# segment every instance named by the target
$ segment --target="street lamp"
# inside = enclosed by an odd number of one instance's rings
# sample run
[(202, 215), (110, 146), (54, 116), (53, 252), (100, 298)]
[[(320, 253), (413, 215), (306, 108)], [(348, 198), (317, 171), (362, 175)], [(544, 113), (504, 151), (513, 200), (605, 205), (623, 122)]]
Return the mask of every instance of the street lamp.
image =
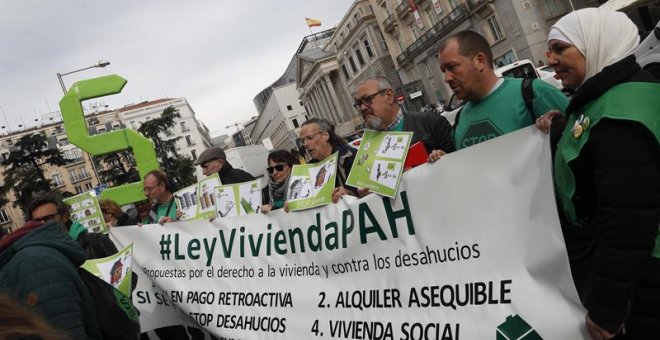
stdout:
[[(67, 91), (65, 85), (63, 81), (62, 76), (82, 71), (93, 68), (102, 68), (110, 65), (110, 62), (103, 60), (99, 60), (97, 63), (91, 66), (76, 70), (64, 73), (57, 73), (57, 77), (62, 88), (64, 94), (66, 95)], [(95, 162), (92, 156), (88, 154), (93, 171), (96, 177), (97, 181), (100, 186), (101, 180), (96, 167)]]
[(102, 68), (107, 66), (111, 63), (105, 60), (99, 60), (97, 63), (91, 66), (76, 70), (64, 73), (57, 73), (57, 77), (64, 93), (66, 95), (67, 91), (64, 83), (62, 77), (63, 76), (78, 72), (89, 69), (94, 68)]

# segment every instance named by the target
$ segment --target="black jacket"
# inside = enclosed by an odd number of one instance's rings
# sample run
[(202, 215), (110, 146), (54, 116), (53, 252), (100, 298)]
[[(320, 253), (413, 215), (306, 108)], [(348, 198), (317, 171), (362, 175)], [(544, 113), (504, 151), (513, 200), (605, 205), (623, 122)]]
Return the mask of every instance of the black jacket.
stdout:
[(448, 153), (456, 150), (451, 136), (452, 127), (445, 117), (431, 112), (404, 112), (404, 122), (403, 131), (413, 132), (413, 137), (411, 142), (411, 146), (418, 141), (422, 141), (429, 153), (434, 150), (442, 150)]
[[(655, 314), (655, 322), (660, 323), (660, 259), (651, 257), (660, 221), (660, 146), (649, 129), (636, 122), (603, 118), (599, 123), (591, 128), (590, 137), (578, 157), (569, 164), (575, 177), (576, 189), (573, 200), (580, 226), (568, 225), (562, 215), (562, 226), (569, 256), (573, 277), (581, 299), (595, 324), (615, 332), (624, 321), (632, 326), (638, 316)], [(633, 55), (608, 67), (582, 85), (574, 95), (567, 109), (568, 114), (581, 114), (583, 107), (617, 84), (628, 82), (659, 82), (640, 68)], [(563, 133), (570, 133), (569, 128)]]
[(228, 162), (226, 160), (224, 164), (218, 173), (222, 185), (241, 183), (251, 181), (255, 179), (252, 175), (245, 171), (240, 169), (236, 169), (232, 167), (232, 165)]

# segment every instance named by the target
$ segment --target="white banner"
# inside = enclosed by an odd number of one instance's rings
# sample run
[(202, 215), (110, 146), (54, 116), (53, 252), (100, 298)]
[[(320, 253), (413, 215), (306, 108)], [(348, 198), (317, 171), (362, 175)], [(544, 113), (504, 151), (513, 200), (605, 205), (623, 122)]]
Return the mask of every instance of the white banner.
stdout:
[(247, 339), (473, 339), (515, 339), (537, 335), (545, 339), (585, 339), (584, 314), (571, 279), (553, 196), (550, 154), (547, 137), (530, 127), (446, 156), (434, 164), (423, 165), (405, 173), (397, 197), (392, 199), (371, 195), (359, 200), (351, 198), (317, 209), (287, 213), (281, 210), (270, 213), (216, 219), (213, 223), (194, 221), (138, 227), (112, 228), (111, 233), (121, 246), (134, 242), (134, 266), (140, 278), (133, 300), (141, 311), (142, 328), (146, 330), (191, 320), (218, 336)]

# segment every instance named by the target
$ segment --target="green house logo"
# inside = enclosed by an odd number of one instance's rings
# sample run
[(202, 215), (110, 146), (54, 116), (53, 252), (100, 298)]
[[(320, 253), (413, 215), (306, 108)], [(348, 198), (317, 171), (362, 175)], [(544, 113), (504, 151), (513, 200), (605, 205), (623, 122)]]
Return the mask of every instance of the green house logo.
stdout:
[(498, 326), (496, 332), (496, 340), (538, 340), (542, 338), (527, 322), (518, 315), (509, 315), (503, 323)]

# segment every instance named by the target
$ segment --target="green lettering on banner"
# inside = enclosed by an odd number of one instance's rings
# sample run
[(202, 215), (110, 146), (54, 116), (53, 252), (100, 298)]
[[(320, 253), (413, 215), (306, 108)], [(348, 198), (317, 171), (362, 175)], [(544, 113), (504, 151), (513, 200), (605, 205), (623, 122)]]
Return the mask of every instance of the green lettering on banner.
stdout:
[(392, 208), (391, 202), (392, 200), (386, 197), (382, 198), (387, 217), (389, 222), (391, 231), (394, 238), (398, 238), (398, 231), (396, 223), (396, 219), (400, 218), (405, 217), (408, 229), (408, 235), (415, 235), (415, 231), (412, 219), (412, 215), (410, 209), (407, 197), (407, 192), (403, 190), (400, 194), (401, 200), (404, 208), (395, 212)]
[[(70, 142), (90, 154), (95, 156), (131, 148), (134, 155), (137, 168), (141, 179), (148, 171), (159, 169), (159, 167), (153, 143), (133, 129), (122, 129), (91, 136), (88, 133), (81, 101), (120, 93), (127, 81), (118, 75), (110, 75), (76, 82), (66, 94), (59, 103), (67, 136)], [(142, 180), (110, 188), (105, 190), (101, 193), (100, 198), (113, 200), (120, 205), (128, 204), (142, 200), (146, 198), (143, 192)]]
[[(367, 235), (371, 233), (377, 233), (381, 241), (387, 240), (387, 237), (380, 226), (377, 220), (366, 203), (360, 203), (358, 207), (359, 211), (359, 226), (360, 238), (361, 244), (367, 244)], [(367, 217), (372, 225), (369, 227), (366, 226), (366, 221)]]

